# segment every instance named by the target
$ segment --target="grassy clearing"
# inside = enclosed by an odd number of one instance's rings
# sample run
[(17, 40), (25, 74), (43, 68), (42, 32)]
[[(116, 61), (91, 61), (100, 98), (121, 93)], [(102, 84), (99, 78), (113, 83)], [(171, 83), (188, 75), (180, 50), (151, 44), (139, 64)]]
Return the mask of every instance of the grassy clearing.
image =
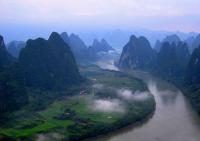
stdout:
[[(117, 72), (110, 71), (106, 71), (102, 70), (95, 66), (90, 66), (86, 67), (82, 67), (80, 70), (83, 76), (87, 77), (91, 81), (84, 84), (80, 87), (76, 87), (72, 90), (61, 95), (52, 102), (45, 102), (49, 104), (41, 109), (33, 110), (34, 108), (30, 107), (35, 105), (35, 100), (30, 105), (19, 111), (6, 115), (6, 123), (1, 124), (0, 131), (0, 136), (12, 138), (12, 139), (29, 140), (35, 139), (35, 138), (38, 133), (46, 135), (49, 133), (58, 133), (62, 135), (64, 139), (70, 141), (75, 140), (79, 140), (90, 136), (94, 136), (100, 134), (122, 127), (125, 125), (139, 121), (146, 117), (154, 111), (155, 106), (155, 102), (152, 96), (147, 101), (133, 102), (127, 102), (126, 100), (124, 105), (126, 109), (126, 113), (104, 112), (95, 111), (91, 106), (93, 99), (104, 98), (117, 98), (114, 90), (109, 88), (115, 88), (119, 89), (123, 88), (127, 88), (134, 91), (138, 90), (142, 91), (146, 90), (145, 84), (141, 81), (128, 75)], [(101, 84), (105, 85), (109, 89), (106, 89), (99, 94), (97, 91), (94, 91), (93, 84)], [(49, 96), (47, 95), (44, 99), (48, 101)], [(53, 91), (52, 93), (47, 93), (54, 95)], [(56, 91), (55, 95), (59, 95)], [(54, 97), (51, 96), (51, 101)], [(124, 121), (124, 116), (126, 118)], [(68, 94), (70, 93), (70, 97)]]

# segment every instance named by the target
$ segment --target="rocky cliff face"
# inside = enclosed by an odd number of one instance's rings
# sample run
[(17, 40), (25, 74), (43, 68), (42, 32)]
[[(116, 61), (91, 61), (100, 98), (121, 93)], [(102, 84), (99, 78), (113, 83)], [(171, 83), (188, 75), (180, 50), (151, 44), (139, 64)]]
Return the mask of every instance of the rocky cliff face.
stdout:
[(127, 43), (123, 49), (120, 59), (119, 63), (119, 67), (123, 68), (138, 69), (148, 69), (154, 66), (156, 57), (156, 54), (151, 47), (149, 41), (144, 37), (140, 37), (138, 38), (133, 35), (130, 38), (129, 42)]
[(178, 62), (185, 70), (186, 65), (187, 65), (190, 58), (189, 48), (187, 44), (188, 43), (182, 42), (180, 42), (176, 45), (175, 46), (176, 51)]
[(2, 36), (0, 36), (0, 71), (5, 67), (13, 63), (15, 60), (8, 52), (6, 49), (4, 42), (4, 40)]
[(196, 84), (194, 85), (200, 85), (200, 46), (197, 48), (196, 48), (192, 54), (186, 70), (186, 83), (190, 85)]
[(173, 77), (177, 75), (179, 71), (178, 58), (177, 59), (176, 46), (174, 45), (169, 44), (171, 43), (165, 42), (162, 46), (160, 51), (157, 56), (157, 63), (158, 69), (156, 71), (161, 75), (165, 77)]
[(200, 33), (199, 36), (198, 34), (194, 40), (193, 39), (192, 45), (190, 50), (191, 54), (194, 50), (195, 49), (199, 47), (200, 45)]
[(61, 35), (62, 39), (69, 45), (74, 55), (76, 60), (78, 63), (82, 63), (88, 61), (89, 57), (88, 59), (88, 54), (87, 47), (83, 41), (78, 35), (73, 34), (72, 33), (69, 37), (66, 32), (63, 32)]
[(170, 43), (168, 42), (164, 42), (161, 47), (160, 51), (158, 52), (157, 59), (157, 69), (156, 71), (161, 75), (167, 78), (168, 77), (170, 77), (178, 79), (182, 79), (182, 78), (184, 75), (185, 70), (189, 60), (190, 56), (187, 44), (183, 42), (176, 43), (174, 42)]
[(25, 87), (23, 82), (23, 78), (20, 73), (20, 69), (19, 69), (17, 64), (17, 60), (12, 57), (8, 52), (6, 49), (3, 38), (4, 37), (0, 36), (0, 113), (9, 112), (10, 112), (19, 108), (28, 102), (28, 98)]

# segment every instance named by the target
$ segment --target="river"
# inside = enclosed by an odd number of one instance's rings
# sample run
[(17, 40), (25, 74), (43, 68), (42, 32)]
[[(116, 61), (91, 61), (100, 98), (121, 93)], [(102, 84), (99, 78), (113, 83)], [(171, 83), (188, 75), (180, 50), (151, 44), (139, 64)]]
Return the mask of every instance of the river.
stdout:
[[(137, 127), (134, 125), (128, 127), (112, 133), (99, 137), (92, 139), (92, 141), (200, 141), (200, 119), (191, 107), (187, 100), (185, 98), (180, 90), (173, 85), (163, 80), (156, 78), (149, 74), (144, 72), (133, 72), (133, 75), (143, 80), (147, 85), (150, 92), (154, 95), (156, 103), (156, 109), (154, 115), (145, 123)], [(100, 65), (100, 67), (109, 69), (110, 65), (113, 70), (113, 66), (109, 63), (109, 65), (107, 66)]]

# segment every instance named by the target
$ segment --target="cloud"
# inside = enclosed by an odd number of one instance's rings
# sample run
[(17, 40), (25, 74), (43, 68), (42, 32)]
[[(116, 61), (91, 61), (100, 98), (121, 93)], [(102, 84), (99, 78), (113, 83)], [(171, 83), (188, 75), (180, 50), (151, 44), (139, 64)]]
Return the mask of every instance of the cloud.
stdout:
[(108, 113), (112, 112), (116, 112), (123, 113), (125, 110), (124, 109), (121, 101), (117, 99), (97, 99), (99, 100), (94, 100), (94, 102), (93, 109), (97, 111), (104, 112), (110, 112)]
[(94, 88), (98, 90), (100, 90), (104, 89), (104, 85), (99, 83), (98, 84), (94, 84), (93, 87)]
[(134, 100), (141, 101), (146, 100), (150, 97), (150, 93), (146, 91), (144, 92), (140, 92), (138, 91), (134, 93), (133, 98)]
[[(118, 26), (139, 26), (152, 29), (159, 28), (178, 29), (180, 25), (178, 22), (180, 18), (184, 17), (185, 21), (180, 24), (182, 25), (181, 29), (183, 30), (196, 29), (199, 25), (200, 16), (200, 12), (199, 8), (200, 2), (199, 0), (50, 0), (46, 1), (42, 0), (1, 0), (0, 3), (1, 8), (0, 9), (0, 22), (3, 23), (20, 24), (24, 23), (29, 24), (41, 24), (45, 25), (49, 24), (74, 25), (74, 24), (83, 25), (93, 26), (98, 24), (99, 26), (105, 25), (113, 27), (113, 25)], [(168, 18), (168, 21), (172, 21), (173, 26), (161, 20)], [(191, 17), (195, 17), (195, 21), (191, 23)], [(149, 25), (149, 21), (156, 22)]]
[(118, 89), (118, 93), (117, 91), (118, 95), (127, 100), (129, 100), (133, 98), (133, 94), (132, 91), (131, 91), (127, 89), (120, 89), (119, 91)]
[(133, 93), (131, 90), (125, 89), (121, 89), (117, 91), (118, 95), (124, 99), (126, 100), (130, 100), (141, 101), (146, 100), (150, 97), (150, 93), (146, 91), (144, 92), (137, 91)]
[[(123, 101), (119, 99), (94, 99), (92, 105), (90, 105), (92, 109), (96, 111), (109, 113), (116, 112), (123, 113), (125, 112), (125, 108), (123, 104), (124, 101)], [(150, 99), (150, 93), (148, 92), (143, 92), (137, 91), (134, 93), (132, 93), (132, 91), (125, 89), (119, 89), (121, 90), (117, 90), (117, 94), (122, 98), (125, 100), (139, 101), (143, 101), (148, 99), (149, 97)]]
[[(199, 0), (168, 0), (122, 0), (124, 1), (118, 0), (77, 0), (50, 0), (46, 1), (36, 0), (1, 0), (0, 3), (1, 7), (0, 11), (4, 17), (12, 17), (12, 19), (21, 18), (36, 20), (37, 18), (41, 20), (53, 20), (58, 18), (62, 19), (66, 21), (69, 17), (71, 18), (74, 16), (80, 17), (97, 16), (103, 17), (107, 16), (112, 19), (114, 15), (117, 16), (117, 15), (123, 18), (122, 16), (128, 17), (141, 16), (179, 16), (195, 14), (200, 14), (198, 5), (200, 5)], [(119, 17), (114, 17), (117, 18)]]

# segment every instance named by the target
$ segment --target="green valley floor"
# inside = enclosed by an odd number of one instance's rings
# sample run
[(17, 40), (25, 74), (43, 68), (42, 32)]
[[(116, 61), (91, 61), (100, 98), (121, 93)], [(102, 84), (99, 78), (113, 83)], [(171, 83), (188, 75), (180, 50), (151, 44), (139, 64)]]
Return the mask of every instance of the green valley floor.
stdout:
[[(142, 81), (127, 74), (115, 71), (103, 70), (93, 64), (89, 66), (84, 66), (80, 68), (80, 72), (85, 79), (85, 81), (79, 86), (75, 86), (67, 91), (59, 93), (57, 92), (39, 92), (36, 90), (31, 90), (30, 104), (18, 111), (7, 114), (0, 119), (0, 140), (21, 140), (26, 141), (34, 140), (38, 141), (43, 140), (48, 140), (52, 141), (61, 140), (71, 141), (80, 140), (99, 135), (121, 128), (127, 125), (142, 121), (154, 112), (155, 108), (155, 101), (153, 96), (148, 91), (147, 87)], [(41, 98), (36, 98), (35, 93), (44, 94)]]

